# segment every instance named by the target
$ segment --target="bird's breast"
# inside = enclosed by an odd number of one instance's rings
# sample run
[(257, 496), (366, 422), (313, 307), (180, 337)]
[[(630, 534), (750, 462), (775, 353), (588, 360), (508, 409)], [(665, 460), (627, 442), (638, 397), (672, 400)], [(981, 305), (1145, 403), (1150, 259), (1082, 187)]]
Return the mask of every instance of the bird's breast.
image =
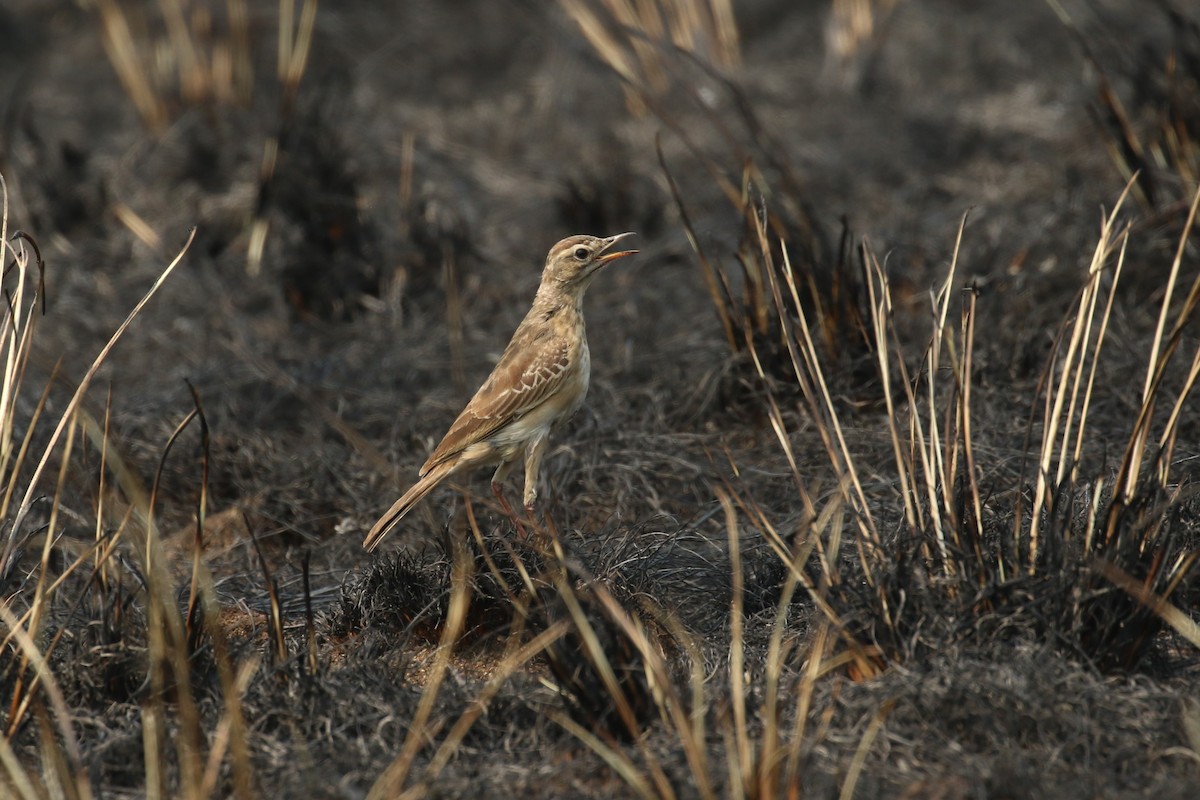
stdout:
[(585, 337), (581, 337), (581, 347), (579, 355), (579, 365), (576, 378), (578, 388), (577, 395), (567, 416), (573, 415), (582, 405), (590, 385), (590, 351)]
[(578, 348), (571, 359), (572, 365), (564, 376), (564, 382), (561, 391), (556, 393), (555, 397), (546, 402), (554, 408), (552, 429), (559, 429), (582, 407), (590, 384), (590, 352), (581, 326), (575, 339)]

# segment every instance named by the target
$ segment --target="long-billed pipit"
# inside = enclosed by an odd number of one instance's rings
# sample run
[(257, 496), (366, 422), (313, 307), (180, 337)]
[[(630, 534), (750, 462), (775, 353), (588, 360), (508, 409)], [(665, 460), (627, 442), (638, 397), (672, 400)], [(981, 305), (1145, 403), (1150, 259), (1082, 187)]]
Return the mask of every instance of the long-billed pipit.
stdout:
[(589, 386), (590, 362), (582, 305), (585, 291), (601, 268), (614, 260), (634, 254), (636, 250), (612, 251), (612, 246), (632, 233), (625, 233), (605, 238), (582, 235), (567, 237), (551, 247), (532, 307), (519, 326), (494, 369), (419, 471), (419, 479), (375, 524), (362, 544), (370, 552), (410, 509), (450, 475), (472, 467), (499, 464), (492, 478), (492, 489), (504, 509), (512, 515), (501, 486), (514, 464), (522, 458), (525, 466), (524, 505), (531, 511), (536, 500), (539, 468), (551, 433), (569, 419), (581, 406)]

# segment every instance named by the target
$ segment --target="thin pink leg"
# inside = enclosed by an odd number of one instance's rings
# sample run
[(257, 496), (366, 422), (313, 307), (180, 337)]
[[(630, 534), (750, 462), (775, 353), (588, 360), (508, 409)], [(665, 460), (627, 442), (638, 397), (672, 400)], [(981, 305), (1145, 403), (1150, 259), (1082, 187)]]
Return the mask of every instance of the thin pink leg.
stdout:
[(500, 482), (493, 481), (491, 485), (493, 493), (505, 514), (510, 518), (514, 525), (520, 540), (523, 541), (527, 539), (527, 533), (522, 523), (504, 494), (503, 486)]

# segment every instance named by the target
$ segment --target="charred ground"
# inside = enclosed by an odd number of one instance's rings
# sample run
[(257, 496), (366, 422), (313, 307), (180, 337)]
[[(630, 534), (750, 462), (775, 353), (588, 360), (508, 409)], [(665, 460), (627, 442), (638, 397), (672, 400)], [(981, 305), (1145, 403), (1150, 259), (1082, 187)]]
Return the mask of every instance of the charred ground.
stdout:
[[(1170, 601), (1195, 616), (1197, 416), (1185, 403), (1165, 484), (1146, 480), (1113, 516), (1114, 548), (1098, 553), (1072, 534), (1107, 509), (1139, 409), (1158, 313), (1200, 167), (1200, 20), (1181, 3), (1067, 2), (1068, 24), (1046, 3), (875, 3), (875, 33), (838, 57), (830, 2), (758, 2), (736, 9), (740, 64), (721, 64), (716, 51), (659, 49), (662, 83), (624, 84), (567, 10), (603, 3), (327, 3), (317, 11), (311, 55), (294, 87), (275, 77), (276, 5), (250, 4), (252, 78), (240, 97), (190, 96), (160, 74), (161, 117), (140, 113), (106, 55), (98, 10), (18, 0), (0, 8), (0, 170), (8, 184), (9, 225), (35, 237), (46, 265), (46, 299), (16, 416), (28, 421), (48, 381), (47, 419), (57, 417), (103, 343), (196, 228), (184, 260), (106, 362), (82, 407), (108, 435), (78, 438), (59, 486), (43, 477), (40, 500), (9, 540), (19, 545), (0, 578), (14, 614), (34, 606), (35, 586), (62, 574), (33, 633), (68, 707), (87, 778), (98, 796), (145, 795), (147, 740), (161, 744), (161, 787), (186, 794), (189, 761), (228, 745), (210, 788), (215, 795), (361, 797), (411, 745), (407, 785), (436, 796), (787, 795), (781, 764), (794, 771), (796, 796), (1013, 797), (1194, 797), (1200, 787), (1196, 649), (1102, 572), (1102, 560), (1165, 594), (1147, 575), (1159, 561), (1187, 561)], [(594, 371), (589, 401), (546, 458), (543, 495), (562, 550), (519, 541), (473, 479), (475, 531), (460, 492), (439, 490), (374, 558), (358, 546), (493, 363), (531, 299), (547, 247), (566, 234), (637, 230), (641, 256), (599, 277), (586, 300)], [(979, 535), (933, 556), (933, 532), (907, 524), (866, 294), (871, 254), (886, 266), (894, 341), (917, 387), (933, 320), (930, 291), (945, 281), (960, 221), (968, 209), (950, 317), (958, 322), (960, 287), (975, 287), (972, 419), (978, 516), (966, 500), (950, 516)], [(1120, 217), (1133, 224), (1079, 457), (1080, 480), (1056, 484), (1035, 574), (1014, 579), (1006, 570), (1026, 556), (1043, 406), (1106, 214), (1125, 186), (1121, 168), (1145, 176)], [(781, 261), (778, 234), (822, 305), (805, 295), (836, 414), (868, 506), (837, 510), (843, 479), (821, 443), (829, 421), (809, 408), (787, 342), (796, 318), (752, 298), (758, 212), (772, 214), (767, 251)], [(50, 719), (18, 649), (2, 657), (6, 735), (32, 775), (55, 775), (38, 721)], [(707, 721), (691, 752), (647, 673), (670, 677), (685, 713)], [(1182, 390), (1196, 342), (1193, 325), (1179, 332), (1180, 363), (1163, 373), (1164, 398)], [(155, 3), (127, 7), (135, 41), (167, 40)], [(125, 536), (110, 563), (69, 571), (99, 532)], [(151, 486), (162, 575), (145, 569), (143, 502)], [(184, 662), (158, 664), (170, 651), (154, 631), (175, 613)], [(795, 586), (766, 529), (778, 529), (810, 590)], [(873, 561), (856, 524), (868, 510), (885, 550)], [(731, 281), (715, 305), (697, 249)], [(1151, 530), (1158, 550), (1138, 555), (1123, 537)], [(197, 540), (212, 584), (191, 592)], [(1183, 251), (1184, 288), (1200, 270), (1194, 244)], [(518, 662), (522, 644), (557, 631), (559, 638)], [(29, 451), (42, 452), (53, 425), (34, 426)], [(56, 497), (56, 547), (41, 554)], [(782, 422), (797, 468), (793, 475), (774, 424)], [(792, 743), (767, 767), (768, 737)], [(609, 25), (628, 53), (645, 40)], [(656, 645), (663, 672), (637, 646), (637, 636)], [(273, 170), (262, 169), (268, 140), (279, 142)], [(470, 606), (458, 608), (452, 587), (470, 586)], [(609, 682), (596, 662), (596, 642), (615, 673)], [(965, 469), (953, 495), (971, 497)], [(261, 262), (249, 255), (265, 224)], [(213, 41), (229, 21), (215, 9)], [(464, 712), (486, 709), (456, 734)]]

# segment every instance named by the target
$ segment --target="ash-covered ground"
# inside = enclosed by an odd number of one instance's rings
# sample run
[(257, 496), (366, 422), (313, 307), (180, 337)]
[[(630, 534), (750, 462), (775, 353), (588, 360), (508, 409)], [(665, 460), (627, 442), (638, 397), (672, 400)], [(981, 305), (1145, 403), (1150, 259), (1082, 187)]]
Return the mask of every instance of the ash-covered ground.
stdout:
[[(134, 488), (155, 485), (155, 518), (180, 608), (186, 607), (205, 467), (203, 548), (232, 665), (252, 664), (240, 697), (254, 797), (362, 797), (406, 745), (450, 610), (454, 552), (475, 564), (473, 600), (408, 782), (435, 796), (635, 796), (637, 790), (562, 720), (614, 714), (559, 697), (553, 653), (536, 656), (500, 685), (443, 770), (426, 774), (440, 743), (521, 638), (567, 614), (553, 602), (522, 615), (506, 591), (522, 581), (507, 542), (542, 565), (491, 502), (486, 473), (463, 478), (485, 545), (474, 543), (462, 490), (437, 490), (372, 557), (359, 547), (366, 530), (403, 489), (498, 356), (532, 299), (548, 247), (567, 234), (636, 231), (639, 252), (597, 278), (586, 300), (593, 377), (587, 405), (554, 441), (543, 468), (542, 511), (559, 531), (580, 587), (590, 575), (647, 626), (660, 606), (695, 650), (663, 645), (681, 694), (690, 698), (697, 667), (707, 690), (706, 778), (635, 679), (630, 694), (649, 710), (638, 736), (595, 733), (630, 761), (655, 794), (742, 796), (732, 768), (740, 686), (753, 748), (768, 729), (767, 653), (777, 617), (786, 625), (781, 729), (800, 730), (792, 797), (832, 797), (853, 781), (855, 797), (1195, 797), (1200, 790), (1196, 649), (1164, 625), (1131, 664), (1114, 664), (1028, 616), (980, 618), (926, 601), (928, 574), (903, 564), (892, 577), (917, 613), (883, 642), (875, 676), (831, 667), (798, 704), (813, 639), (829, 619), (802, 589), (778, 611), (787, 571), (751, 513), (739, 518), (742, 590), (733, 578), (723, 491), (737, 489), (781, 530), (795, 530), (807, 512), (767, 409), (777, 400), (806, 491), (827, 500), (838, 481), (776, 334), (766, 380), (728, 342), (687, 228), (740, 288), (746, 221), (715, 176), (778, 213), (819, 274), (841, 260), (855, 273), (864, 241), (891, 278), (896, 345), (915, 367), (929, 342), (932, 291), (945, 282), (961, 218), (967, 214), (954, 285), (975, 287), (974, 456), (989, 522), (1012, 528), (1011, 499), (1034, 476), (1047, 364), (1062, 343), (1103, 223), (1124, 188), (1122, 145), (1103, 92), (1118, 98), (1133, 130), (1156, 131), (1170, 107), (1196, 110), (1200, 17), (1184, 3), (1102, 0), (1058, 4), (898, 0), (850, 55), (834, 53), (829, 1), (737, 3), (740, 64), (717, 64), (712, 52), (659, 49), (665, 77), (642, 107), (565, 8), (553, 2), (324, 2), (317, 12), (311, 54), (293, 94), (276, 77), (277, 5), (249, 4), (253, 80), (243, 101), (188, 100), (161, 67), (162, 128), (147, 124), (106, 53), (100, 11), (72, 3), (11, 0), (0, 7), (0, 171), (8, 185), (9, 225), (35, 237), (45, 262), (47, 307), (23, 384), (25, 420), (52, 379), (45, 417), (55, 419), (105, 341), (196, 229), (184, 259), (102, 366), (82, 406), (99, 425), (110, 414), (106, 470), (97, 443), (81, 432), (60, 489), (43, 478), (44, 495), (60, 495), (58, 572), (97, 534), (126, 526)], [(107, 586), (83, 569), (62, 583), (36, 637), (59, 681), (97, 797), (143, 796), (152, 650), (135, 545)], [(1139, 408), (1160, 306), (1196, 180), (1166, 146), (1146, 155), (1143, 188), (1121, 211), (1133, 227), (1079, 460), (1089, 476), (1117, 470)], [(826, 371), (847, 444), (888, 538), (905, 527), (881, 378), (853, 319), (867, 301), (861, 291), (829, 308)], [(1170, 472), (1179, 558), (1191, 552), (1199, 431), (1193, 404), (1184, 404)], [(208, 754), (227, 708), (213, 644), (196, 642), (190, 682)], [(28, 608), (50, 509), (47, 501), (13, 534), (23, 544), (3, 580), (12, 608)], [(167, 690), (163, 780), (169, 794), (185, 794), (175, 740), (179, 702)], [(169, 41), (158, 4), (124, 3), (134, 41)], [(601, 602), (581, 589), (612, 659), (636, 660)], [(35, 716), (8, 733), (22, 765), (42, 771)], [(846, 590), (837, 611), (865, 643), (882, 624)], [(1180, 333), (1181, 365), (1164, 380), (1178, 391), (1197, 343), (1191, 327)], [(208, 429), (189, 423), (164, 459), (172, 432), (194, 408), (193, 388)], [(6, 651), (4, 709), (19, 688), (17, 656)], [(215, 795), (237, 791), (232, 755), (218, 767)], [(846, 512), (842, 558), (855, 576), (854, 516)], [(1048, 589), (1031, 583), (1011, 590), (996, 614)], [(1194, 617), (1196, 593), (1185, 580), (1171, 600)], [(1170, 120), (1183, 152), (1199, 116)], [(1186, 291), (1200, 267), (1191, 244), (1179, 278)], [(745, 645), (744, 676), (730, 675), (733, 636)], [(261, 264), (249, 264), (255, 233), (266, 224)], [(279, 142), (273, 171), (262, 171), (270, 140)], [(39, 454), (52, 426), (40, 426), (30, 441)], [(269, 621), (273, 594), (282, 610), (282, 632)], [(213, 4), (217, 40), (226, 6)]]

